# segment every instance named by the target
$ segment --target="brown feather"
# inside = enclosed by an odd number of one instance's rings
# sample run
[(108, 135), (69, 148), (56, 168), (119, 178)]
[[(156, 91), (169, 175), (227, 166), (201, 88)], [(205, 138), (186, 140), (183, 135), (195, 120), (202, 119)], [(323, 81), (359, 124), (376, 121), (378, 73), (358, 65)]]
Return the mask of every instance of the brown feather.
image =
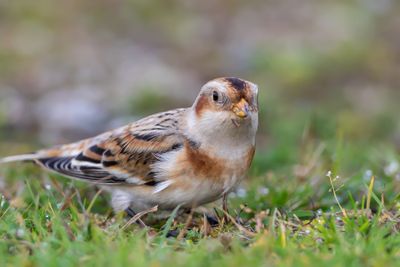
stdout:
[(219, 159), (209, 156), (209, 153), (198, 148), (193, 147), (189, 142), (185, 142), (185, 157), (191, 168), (195, 176), (203, 177), (207, 178), (220, 177), (226, 167), (223, 160)]
[(204, 95), (201, 95), (195, 105), (195, 111), (197, 116), (200, 117), (201, 117), (202, 113), (206, 110), (208, 110), (212, 109), (212, 106), (209, 101), (209, 97), (207, 95), (203, 94)]

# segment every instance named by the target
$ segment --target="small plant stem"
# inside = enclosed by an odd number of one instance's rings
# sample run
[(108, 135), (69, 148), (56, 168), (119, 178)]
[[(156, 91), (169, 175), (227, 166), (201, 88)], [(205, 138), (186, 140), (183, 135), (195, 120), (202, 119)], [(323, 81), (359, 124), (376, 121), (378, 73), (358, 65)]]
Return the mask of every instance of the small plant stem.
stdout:
[(330, 173), (327, 175), (329, 178), (329, 179), (331, 187), (335, 200), (339, 207), (344, 217), (346, 218), (348, 217), (346, 212), (344, 208), (341, 205), (338, 199), (335, 188), (333, 182), (332, 176)]

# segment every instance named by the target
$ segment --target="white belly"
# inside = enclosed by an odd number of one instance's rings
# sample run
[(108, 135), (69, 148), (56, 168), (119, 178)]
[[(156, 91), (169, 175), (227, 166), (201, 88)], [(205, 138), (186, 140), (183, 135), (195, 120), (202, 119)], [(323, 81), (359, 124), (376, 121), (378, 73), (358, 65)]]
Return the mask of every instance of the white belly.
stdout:
[(132, 207), (136, 212), (148, 209), (157, 205), (160, 210), (168, 210), (173, 209), (179, 205), (186, 208), (190, 208), (209, 203), (217, 200), (234, 189), (235, 187), (242, 179), (238, 179), (238, 176), (233, 175), (231, 177), (224, 179), (224, 183), (214, 182), (210, 180), (187, 179), (185, 184), (180, 183), (175, 185), (172, 183), (162, 190), (157, 190), (157, 187), (145, 186), (119, 187), (107, 187), (106, 190), (111, 192), (112, 196), (112, 205), (115, 210), (120, 211), (124, 210), (129, 207)]

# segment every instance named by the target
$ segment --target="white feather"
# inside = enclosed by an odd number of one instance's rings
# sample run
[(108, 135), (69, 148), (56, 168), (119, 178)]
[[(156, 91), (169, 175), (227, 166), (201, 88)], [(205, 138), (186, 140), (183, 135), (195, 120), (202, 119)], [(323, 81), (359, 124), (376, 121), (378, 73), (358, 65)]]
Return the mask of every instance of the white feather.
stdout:
[(75, 159), (74, 158), (71, 162), (72, 165), (78, 167), (83, 167), (81, 166), (88, 167), (95, 167), (100, 168), (104, 167), (102, 165), (98, 163), (94, 163), (85, 161), (80, 161)]
[(188, 114), (187, 121), (186, 135), (202, 144), (203, 149), (220, 158), (229, 159), (242, 158), (247, 154), (250, 147), (255, 145), (255, 138), (258, 125), (258, 118), (257, 114), (251, 114), (250, 117), (242, 122), (239, 128), (232, 123), (232, 115), (228, 112), (222, 112), (204, 111), (200, 119), (196, 114), (193, 110)]
[(163, 182), (162, 182), (156, 185), (155, 190), (154, 188), (153, 194), (156, 194), (164, 190), (172, 184), (173, 182), (172, 180), (168, 180)]
[(134, 184), (138, 185), (146, 183), (141, 179), (136, 177), (130, 177), (125, 180), (125, 181), (130, 184)]
[(0, 164), (13, 162), (22, 161), (32, 160), (40, 158), (38, 155), (34, 154), (25, 154), (23, 155), (19, 155), (2, 158), (0, 160)]

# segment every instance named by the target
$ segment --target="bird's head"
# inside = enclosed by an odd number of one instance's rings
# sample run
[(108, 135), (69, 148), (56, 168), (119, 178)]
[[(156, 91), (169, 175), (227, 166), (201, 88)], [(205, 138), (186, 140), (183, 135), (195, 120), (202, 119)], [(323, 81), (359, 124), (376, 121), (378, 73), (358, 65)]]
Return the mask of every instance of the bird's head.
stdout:
[(240, 135), (249, 135), (254, 136), (258, 126), (258, 87), (253, 83), (237, 78), (217, 78), (206, 83), (202, 88), (192, 108), (193, 112), (193, 125), (204, 135), (213, 135), (216, 139), (219, 134), (228, 138), (230, 136), (236, 138)]
[(210, 113), (214, 116), (220, 117), (223, 119), (230, 119), (235, 126), (240, 127), (241, 123), (247, 120), (251, 120), (253, 117), (258, 115), (258, 86), (252, 83), (238, 78), (217, 78), (206, 83), (202, 88), (195, 102), (193, 107), (195, 111), (196, 115), (199, 119), (206, 114)]

